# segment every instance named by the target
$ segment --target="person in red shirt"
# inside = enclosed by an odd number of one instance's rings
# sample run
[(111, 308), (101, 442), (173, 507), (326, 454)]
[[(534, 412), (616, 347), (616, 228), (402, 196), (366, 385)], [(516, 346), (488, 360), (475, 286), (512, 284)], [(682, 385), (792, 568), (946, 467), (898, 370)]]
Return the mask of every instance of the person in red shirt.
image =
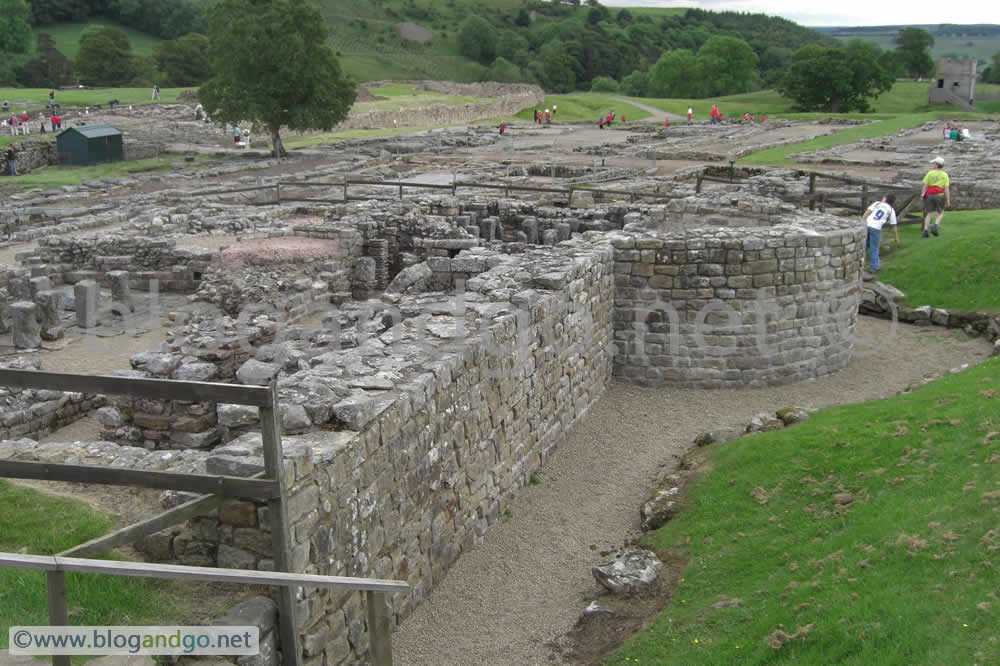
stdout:
[(612, 123), (612, 116), (611, 112), (609, 112), (606, 117), (605, 122), (606, 125), (610, 126)]
[(30, 133), (28, 122), (29, 124), (29, 116), (26, 111), (22, 111), (20, 118), (21, 133), (25, 135)]
[(666, 121), (665, 119), (664, 127), (667, 128), (670, 126), (669, 119), (667, 119)]
[(605, 120), (603, 116), (599, 118), (599, 128), (603, 130), (604, 128)]
[(501, 122), (499, 126), (499, 135), (503, 135), (505, 131), (505, 123)]
[(766, 119), (766, 114), (762, 114), (760, 119), (761, 120), (759, 121), (763, 123)]
[(625, 114), (623, 114), (621, 119), (622, 123), (624, 123), (626, 122), (626, 118)]

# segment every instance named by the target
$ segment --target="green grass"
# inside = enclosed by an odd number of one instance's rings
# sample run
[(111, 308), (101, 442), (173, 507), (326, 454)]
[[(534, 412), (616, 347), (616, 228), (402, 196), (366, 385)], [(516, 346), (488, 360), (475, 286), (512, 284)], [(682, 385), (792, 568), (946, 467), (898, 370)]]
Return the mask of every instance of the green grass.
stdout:
[[(649, 117), (650, 113), (640, 108), (621, 101), (626, 96), (601, 93), (576, 93), (564, 95), (549, 95), (545, 97), (544, 104), (539, 105), (538, 110), (544, 112), (545, 107), (551, 109), (554, 104), (559, 106), (553, 121), (563, 123), (590, 123), (597, 124), (599, 116), (604, 115), (613, 110), (618, 118), (625, 114), (627, 121), (638, 120)], [(534, 107), (523, 110), (514, 116), (517, 120), (532, 122)]]
[[(928, 28), (935, 40), (931, 50), (932, 56), (935, 60), (946, 56), (979, 59), (989, 61), (994, 53), (1000, 50), (1000, 28), (993, 35), (968, 35), (942, 34), (935, 25)], [(878, 43), (884, 49), (893, 51), (896, 47), (895, 39), (904, 25), (898, 26), (886, 26), (879, 30), (868, 28), (842, 28), (830, 34), (845, 43), (855, 38), (860, 38)]]
[(79, 50), (79, 40), (84, 30), (90, 26), (105, 26), (119, 28), (127, 34), (134, 54), (142, 56), (151, 56), (155, 45), (163, 41), (162, 39), (106, 19), (101, 19), (87, 22), (55, 24), (35, 29), (33, 33), (48, 33), (56, 43), (56, 48), (68, 58), (72, 60), (77, 57)]
[(940, 237), (922, 239), (920, 225), (900, 227), (901, 246), (884, 256), (880, 273), (881, 279), (897, 287), (906, 294), (905, 304), (912, 306), (931, 305), (957, 311), (1000, 312), (1000, 210), (946, 212), (942, 220)]
[(937, 118), (937, 115), (924, 113), (902, 115), (862, 125), (853, 126), (828, 135), (797, 143), (779, 146), (755, 153), (739, 160), (746, 163), (784, 165), (789, 165), (795, 163), (787, 159), (787, 156), (794, 153), (816, 151), (890, 134), (906, 128), (914, 127)]
[[(116, 99), (123, 105), (151, 104), (152, 88), (106, 88), (102, 89), (56, 90), (56, 102), (65, 107), (81, 107), (98, 104), (105, 106), (109, 100)], [(48, 103), (50, 89), (14, 88), (0, 88), (0, 100), (5, 100), (9, 102), (12, 110), (36, 110), (44, 108)], [(161, 102), (176, 102), (178, 93), (191, 88), (160, 88)]]
[[(671, 602), (647, 630), (632, 638), (609, 660), (609, 664), (743, 664), (786, 663), (826, 665), (982, 664), (1000, 662), (996, 614), (999, 610), (1000, 484), (996, 466), (1000, 458), (1000, 357), (901, 397), (819, 411), (807, 423), (783, 430), (751, 436), (706, 451), (706, 471), (690, 490), (678, 517), (645, 539), (646, 545), (686, 560)], [(778, 630), (793, 634), (801, 627), (810, 627), (808, 633), (775, 649), (765, 641)], [(734, 607), (710, 608), (723, 597), (742, 600)], [(764, 505), (750, 495), (757, 487), (767, 493)]]
[[(108, 532), (114, 520), (77, 501), (53, 497), (0, 480), (0, 551), (36, 554), (53, 554), (85, 542)], [(107, 576), (68, 574), (67, 586), (71, 623), (79, 625), (124, 625), (165, 624), (180, 617), (178, 609), (171, 600), (173, 585), (137, 579)], [(7, 648), (8, 627), (15, 625), (48, 625), (45, 573), (13, 569), (0, 569), (0, 647)]]
[[(83, 179), (98, 180), (103, 177), (126, 178), (138, 173), (168, 170), (173, 164), (184, 161), (182, 157), (177, 155), (166, 155), (145, 160), (115, 162), (84, 167), (55, 166), (36, 170), (29, 174), (12, 177), (5, 177), (0, 181), (0, 185), (15, 185), (24, 188), (41, 187), (46, 188), (67, 185), (79, 185)], [(201, 163), (201, 167), (208, 158), (196, 154), (194, 163), (184, 163), (186, 168), (192, 168)]]

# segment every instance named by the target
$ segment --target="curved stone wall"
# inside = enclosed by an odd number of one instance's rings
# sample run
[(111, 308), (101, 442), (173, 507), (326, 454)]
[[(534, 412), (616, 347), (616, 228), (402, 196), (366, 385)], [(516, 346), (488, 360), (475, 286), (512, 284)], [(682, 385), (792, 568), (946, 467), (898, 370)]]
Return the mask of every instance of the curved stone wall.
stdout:
[(864, 226), (854, 221), (817, 215), (808, 225), (783, 223), (766, 228), (754, 227), (680, 230), (676, 233), (652, 232), (612, 234), (615, 262), (614, 373), (623, 380), (642, 385), (674, 384), (679, 386), (709, 388), (784, 384), (830, 374), (845, 366), (850, 357), (861, 290), (860, 275), (865, 236)]

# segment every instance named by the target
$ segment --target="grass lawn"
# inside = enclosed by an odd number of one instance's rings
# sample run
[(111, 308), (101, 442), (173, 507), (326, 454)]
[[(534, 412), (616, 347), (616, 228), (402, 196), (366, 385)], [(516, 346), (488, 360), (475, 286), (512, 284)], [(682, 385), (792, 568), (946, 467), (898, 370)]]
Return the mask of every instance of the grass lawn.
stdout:
[[(54, 166), (36, 170), (29, 174), (0, 179), (0, 185), (16, 185), (26, 189), (33, 187), (57, 187), (65, 185), (79, 185), (83, 179), (98, 180), (103, 177), (127, 178), (137, 173), (168, 170), (174, 163), (183, 162), (183, 156), (175, 155), (164, 155), (159, 157), (145, 160), (116, 162), (82, 167)], [(203, 167), (210, 157), (195, 155), (195, 163), (185, 163), (185, 168), (192, 168), (200, 163)]]
[[(759, 664), (766, 663), (886, 665), (1000, 663), (1000, 597), (1000, 476), (1000, 358), (993, 358), (965, 372), (928, 384), (913, 393), (885, 400), (824, 410), (802, 425), (757, 435), (705, 450), (704, 473), (688, 493), (679, 517), (645, 538), (645, 545), (680, 555), (687, 561), (671, 603), (646, 630), (629, 640), (607, 663), (614, 664)], [(711, 608), (723, 598), (740, 600), (727, 607)]]
[[(538, 110), (544, 113), (544, 109), (557, 105), (558, 109), (554, 121), (564, 123), (592, 123), (596, 126), (599, 116), (604, 115), (613, 110), (619, 120), (624, 114), (627, 120), (638, 120), (649, 117), (650, 113), (640, 108), (618, 100), (627, 98), (623, 95), (596, 93), (574, 93), (563, 95), (546, 95), (543, 105), (539, 105)], [(534, 108), (527, 108), (515, 115), (516, 120), (531, 122)]]
[(477, 102), (493, 102), (492, 98), (480, 98), (476, 97), (448, 95), (425, 90), (416, 89), (412, 84), (398, 84), (394, 83), (383, 87), (369, 89), (372, 94), (388, 98), (389, 99), (370, 102), (357, 102), (352, 108), (352, 113), (362, 113), (372, 110), (396, 110), (402, 107), (422, 107), (436, 104), (447, 105), (458, 105)]
[(883, 257), (880, 278), (902, 290), (906, 295), (906, 304), (911, 306), (930, 305), (958, 311), (1000, 312), (1000, 210), (946, 212), (942, 221), (940, 238), (922, 239), (919, 225), (900, 227), (901, 246)]
[[(96, 89), (56, 90), (56, 102), (65, 107), (81, 107), (98, 104), (106, 105), (109, 100), (117, 99), (123, 105), (150, 104), (152, 92), (152, 88), (104, 88)], [(10, 88), (0, 88), (0, 100), (9, 101), (12, 110), (35, 110), (42, 109), (47, 105), (50, 89)], [(160, 88), (161, 102), (176, 102), (178, 93), (191, 88)]]
[[(82, 502), (53, 497), (0, 480), (0, 551), (36, 554), (54, 554), (109, 532), (113, 522), (112, 518), (97, 512)], [(79, 625), (142, 625), (167, 624), (181, 617), (179, 609), (171, 599), (178, 598), (175, 584), (131, 578), (93, 575), (67, 574), (67, 586), (71, 623)], [(13, 625), (48, 625), (45, 572), (10, 569), (0, 569), (0, 648), (8, 647), (8, 628)]]

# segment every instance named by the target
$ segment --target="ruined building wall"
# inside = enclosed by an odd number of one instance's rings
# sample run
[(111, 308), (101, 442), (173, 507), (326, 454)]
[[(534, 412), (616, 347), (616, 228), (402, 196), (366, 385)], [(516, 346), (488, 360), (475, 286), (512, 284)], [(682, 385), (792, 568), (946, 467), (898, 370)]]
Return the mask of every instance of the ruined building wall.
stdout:
[(615, 259), (615, 376), (642, 385), (670, 385), (708, 388), (786, 384), (829, 374), (843, 367), (849, 360), (860, 295), (859, 277), (866, 231), (851, 221), (825, 221), (823, 231), (783, 225), (766, 229), (693, 230), (675, 234), (613, 235)]

